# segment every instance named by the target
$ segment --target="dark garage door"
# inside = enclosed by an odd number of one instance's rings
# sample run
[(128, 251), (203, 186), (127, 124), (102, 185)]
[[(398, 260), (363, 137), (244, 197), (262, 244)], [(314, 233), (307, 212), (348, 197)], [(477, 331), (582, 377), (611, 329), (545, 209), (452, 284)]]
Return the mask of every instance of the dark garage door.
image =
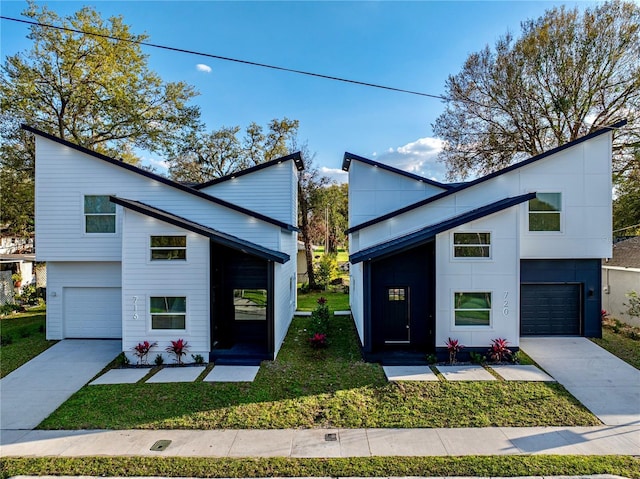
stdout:
[(581, 313), (581, 284), (521, 284), (521, 336), (547, 335), (580, 335)]

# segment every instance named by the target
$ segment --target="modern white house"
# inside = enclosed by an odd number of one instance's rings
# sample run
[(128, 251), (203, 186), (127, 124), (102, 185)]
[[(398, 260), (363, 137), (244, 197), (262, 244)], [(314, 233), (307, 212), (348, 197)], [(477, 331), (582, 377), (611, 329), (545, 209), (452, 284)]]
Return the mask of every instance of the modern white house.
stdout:
[(517, 351), (521, 335), (568, 335), (600, 337), (601, 333), (601, 260), (612, 255), (612, 189), (611, 170), (612, 130), (623, 125), (623, 121), (478, 179), (464, 183), (442, 184), (347, 152), (342, 167), (349, 173), (349, 239), (351, 270), (351, 309), (366, 359), (386, 363), (424, 360), (425, 353), (445, 354), (447, 338), (457, 339), (470, 351), (486, 352), (493, 339), (504, 338)]
[(47, 338), (122, 338), (122, 351), (134, 361), (133, 348), (142, 341), (158, 342), (149, 359), (161, 353), (167, 363), (172, 361), (165, 349), (172, 340), (183, 339), (189, 343), (189, 355), (202, 355), (205, 361), (252, 364), (275, 357), (283, 341), (296, 306), (297, 204), (297, 175), (303, 163), (296, 153), (192, 188), (29, 127), (22, 126), (36, 137), (36, 204), (35, 217), (37, 261), (47, 261)]

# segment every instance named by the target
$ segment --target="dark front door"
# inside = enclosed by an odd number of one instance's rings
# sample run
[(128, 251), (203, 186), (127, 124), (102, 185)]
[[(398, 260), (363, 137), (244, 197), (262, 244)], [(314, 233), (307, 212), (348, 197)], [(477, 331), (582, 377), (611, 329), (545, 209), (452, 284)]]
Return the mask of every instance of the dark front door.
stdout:
[(383, 307), (384, 337), (385, 344), (410, 344), (410, 327), (409, 288), (405, 286), (402, 287), (388, 287), (384, 298)]

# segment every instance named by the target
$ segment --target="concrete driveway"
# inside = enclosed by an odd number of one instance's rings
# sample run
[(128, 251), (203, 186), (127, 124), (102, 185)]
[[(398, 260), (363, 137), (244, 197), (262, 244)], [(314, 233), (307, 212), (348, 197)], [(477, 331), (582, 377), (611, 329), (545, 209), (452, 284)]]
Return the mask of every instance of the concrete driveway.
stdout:
[(578, 337), (529, 337), (520, 339), (520, 348), (552, 376), (606, 425), (640, 425), (640, 371), (636, 369), (587, 339)]
[(0, 380), (0, 430), (33, 429), (117, 356), (121, 350), (121, 340), (63, 340)]

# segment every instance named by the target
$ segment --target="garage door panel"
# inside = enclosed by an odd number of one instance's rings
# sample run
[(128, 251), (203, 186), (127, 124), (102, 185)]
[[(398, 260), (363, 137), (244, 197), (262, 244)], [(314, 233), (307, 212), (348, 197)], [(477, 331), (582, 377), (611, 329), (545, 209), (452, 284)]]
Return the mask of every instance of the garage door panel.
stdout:
[(117, 339), (122, 337), (121, 302), (121, 288), (100, 287), (66, 287), (64, 291), (64, 329), (66, 338), (112, 338)]
[(525, 336), (534, 335), (579, 335), (581, 322), (581, 284), (522, 284), (521, 289), (521, 335)]

